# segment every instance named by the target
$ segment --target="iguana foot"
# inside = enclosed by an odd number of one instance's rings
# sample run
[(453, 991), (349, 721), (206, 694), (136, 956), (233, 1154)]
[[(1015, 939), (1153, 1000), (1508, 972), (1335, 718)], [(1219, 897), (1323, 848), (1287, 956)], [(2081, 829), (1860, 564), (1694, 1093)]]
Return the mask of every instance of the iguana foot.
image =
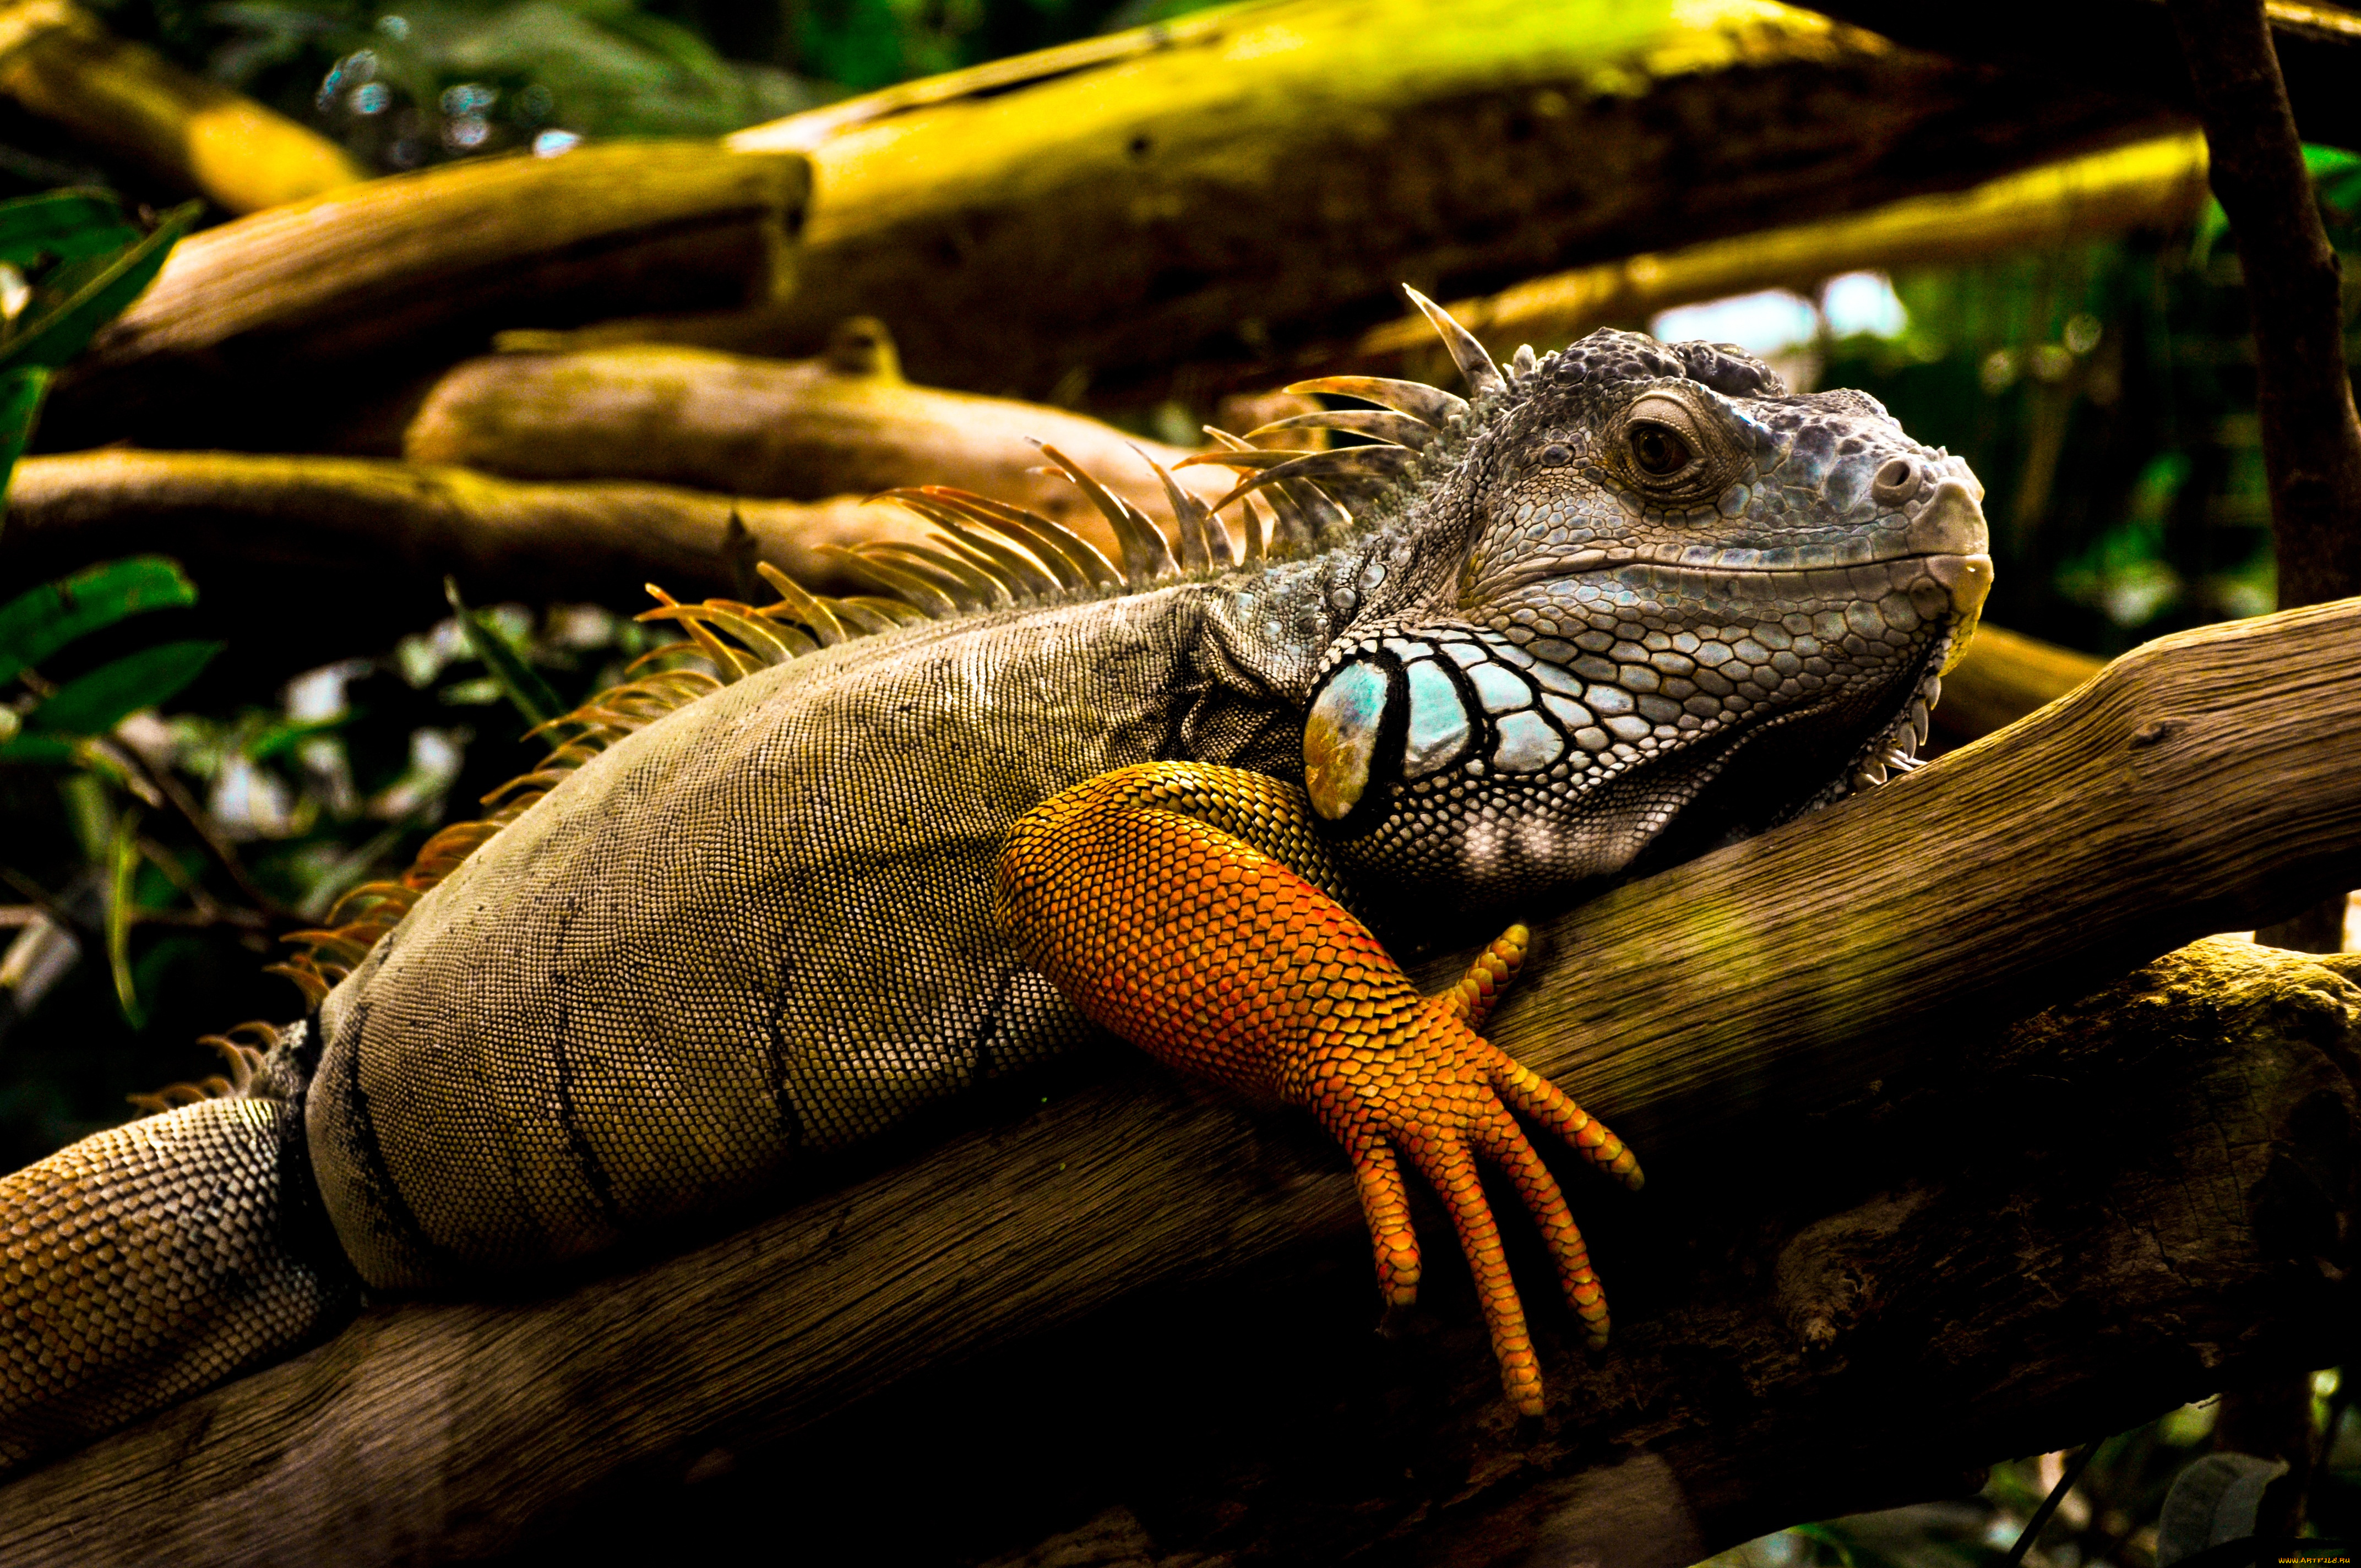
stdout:
[(1609, 1321), (1603, 1292), (1558, 1186), (1511, 1113), (1523, 1112), (1633, 1190), (1642, 1180), (1632, 1153), (1565, 1094), (1474, 1033), (1522, 959), (1529, 934), (1511, 927), (1449, 992), (1424, 998), (1353, 915), (1274, 855), (1284, 854), (1329, 882), (1301, 794), (1262, 774), (1191, 764), (1148, 764), (1102, 775), (1046, 803), (1016, 824), (997, 870), (996, 907), (1010, 939), (1085, 1014), (1170, 1064), (1307, 1107), (1346, 1148), (1371, 1234), (1381, 1290), (1390, 1305), (1412, 1301), (1422, 1268), (1400, 1162), (1406, 1158), (1444, 1200), (1473, 1274), (1508, 1394), (1522, 1413), (1542, 1411), (1539, 1367), (1476, 1164), (1479, 1156), (1508, 1174), (1547, 1241), (1565, 1295), (1596, 1347), (1606, 1343)]

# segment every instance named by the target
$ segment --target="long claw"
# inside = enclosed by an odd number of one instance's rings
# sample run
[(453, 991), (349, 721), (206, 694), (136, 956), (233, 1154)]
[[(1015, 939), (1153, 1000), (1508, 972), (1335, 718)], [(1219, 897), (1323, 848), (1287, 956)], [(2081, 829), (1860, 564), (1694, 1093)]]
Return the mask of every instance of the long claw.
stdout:
[(1407, 1189), (1392, 1149), (1380, 1139), (1356, 1137), (1357, 1147), (1348, 1146), (1357, 1191), (1372, 1243), (1381, 1297), (1389, 1307), (1406, 1307), (1414, 1303), (1422, 1271), (1420, 1247), (1411, 1222)]
[(1509, 1176), (1548, 1245), (1565, 1300), (1585, 1324), (1587, 1339), (1593, 1349), (1604, 1348), (1609, 1337), (1609, 1321), (1603, 1290), (1590, 1262), (1587, 1248), (1556, 1180), (1526, 1137), (1504, 1112), (1499, 1122), (1481, 1130), (1481, 1151)]
[(1524, 1312), (1509, 1269), (1499, 1231), (1479, 1179), (1475, 1160), (1466, 1145), (1455, 1140), (1411, 1146), (1410, 1155), (1445, 1204), (1473, 1277), (1507, 1396), (1522, 1415), (1539, 1416), (1543, 1410), (1542, 1381)]

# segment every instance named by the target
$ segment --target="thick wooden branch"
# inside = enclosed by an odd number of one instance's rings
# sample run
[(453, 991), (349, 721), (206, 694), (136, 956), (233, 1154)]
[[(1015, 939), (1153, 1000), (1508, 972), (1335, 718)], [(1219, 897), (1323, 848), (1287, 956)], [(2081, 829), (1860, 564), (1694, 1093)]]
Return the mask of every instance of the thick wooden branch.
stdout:
[[(155, 551), (177, 556), (197, 572), (270, 569), (331, 598), (365, 581), (390, 594), (454, 574), (475, 598), (631, 600), (651, 576), (675, 593), (731, 595), (757, 560), (775, 564), (820, 592), (870, 592), (825, 551), (870, 538), (922, 538), (925, 526), (901, 510), (845, 495), (814, 504), (736, 497), (645, 483), (520, 483), (451, 466), (377, 459), (118, 450), (27, 459), (15, 470), (0, 556), (13, 579), (98, 556)], [(732, 540), (733, 515), (749, 539)]]
[[(1108, 524), (1071, 483), (1043, 477), (1029, 435), (1059, 446), (1155, 518), (1170, 511), (1161, 486), (1133, 446), (1169, 465), (1184, 453), (1060, 411), (702, 353), (660, 348), (464, 366), (418, 447), (461, 452), (544, 472), (623, 470), (624, 478), (528, 483), (445, 463), (349, 457), (115, 450), (25, 459), (16, 469), (0, 530), (0, 581), (43, 581), (104, 557), (152, 551), (179, 559), (200, 586), (200, 615), (223, 629), (269, 626), (269, 641), (244, 644), (277, 672), (402, 635), (445, 614), (441, 579), (453, 574), (470, 598), (642, 604), (649, 581), (680, 596), (771, 599), (753, 568), (765, 560), (823, 594), (878, 592), (833, 551), (871, 541), (924, 542), (932, 530), (906, 510), (863, 497), (897, 484), (939, 479), (1034, 506), (1121, 558)], [(746, 477), (733, 494), (641, 481), (637, 475), (724, 479), (735, 466)], [(1175, 475), (1211, 500), (1228, 488), (1234, 475), (1202, 466)], [(801, 491), (809, 500), (768, 499), (766, 487)]]
[(808, 150), (818, 176), (802, 289), (775, 311), (730, 319), (642, 323), (642, 334), (765, 354), (810, 354), (846, 315), (879, 315), (898, 337), (914, 377), (933, 384), (1034, 397), (1086, 385), (1093, 399), (1161, 397), (1179, 366), (1284, 369), (1304, 342), (1344, 342), (1400, 313), (1400, 281), (1448, 299), (1578, 264), (1751, 232), (1972, 181), (2163, 123), (2145, 105), (2070, 89), (2025, 94), (1993, 73), (1910, 52), (1808, 14), (1748, 4), (1660, 6), (1587, 0), (1535, 7), (1508, 0), (1417, 0), (1375, 7), (1346, 0), (1297, 0), (1209, 14), (907, 87), (738, 134), (733, 145)]
[(0, 9), (0, 89), (34, 114), (59, 122), (79, 137), (133, 160), (176, 189), (204, 196), (234, 214), (243, 214), (360, 182), (367, 174), (337, 144), (225, 86), (187, 72), (146, 47), (114, 37), (92, 14), (69, 0), (13, 0)]
[[(1866, 1147), (1847, 1122), (1796, 1119), (1911, 1072), (1976, 1062), (1991, 1030), (2183, 941), (2361, 880), (2361, 601), (2176, 636), (2133, 653), (2064, 703), (1855, 801), (1608, 894), (1545, 926), (1539, 981), (1502, 1010), (1493, 1036), (1560, 1080), (1647, 1152), (1662, 1212), (1638, 1212), (1675, 1247), (1716, 1206), (1682, 1201), (1683, 1175), (1743, 1155), (1741, 1194), (1843, 1219), (1799, 1255), (1800, 1337), (1846, 1354), (1846, 1257), (1917, 1259), (1888, 1281), (1874, 1343), (1939, 1370), (1948, 1324), (1997, 1296), (1998, 1356), (1949, 1368), (1960, 1398), (1985, 1391), (1946, 1465), (2054, 1444), (2103, 1419), (2117, 1427), (2184, 1392), (2153, 1381), (2159, 1356), (2180, 1356), (2187, 1390), (2278, 1356), (2318, 1355), (2318, 1289), (2287, 1288), (2305, 1245), (2350, 1271), (2353, 996), (2336, 992), (2337, 1018), (2304, 1025), (2308, 981), (2277, 1011), (2290, 1042), (2269, 1073), (2233, 1066), (2246, 1110), (2191, 1078), (2179, 1116), (2119, 1118), (2092, 1146), (2153, 1131), (2151, 1159), (2081, 1212), (2111, 1248), (2150, 1266), (2108, 1272), (2089, 1306), (2070, 1266), (2016, 1278), (2015, 1236), (1974, 1200), (1872, 1198), (1907, 1162), (1854, 1172), (1853, 1203), (1810, 1208), (1830, 1168), (1813, 1150)], [(313, 1353), (201, 1398), (0, 1490), (0, 1553), (14, 1561), (300, 1559), (329, 1549), (351, 1563), (452, 1560), (497, 1552), (597, 1488), (686, 1469), (717, 1444), (807, 1430), (914, 1375), (1144, 1299), (1189, 1299), (1191, 1285), (1312, 1252), (1367, 1266), (1348, 1180), (1302, 1124), (1218, 1105), (1132, 1068), (1118, 1078), (950, 1136), (922, 1129), (884, 1170), (825, 1172), (834, 1189), (695, 1251), (531, 1301), (384, 1304)], [(1546, 1443), (1517, 1439), (1465, 1333), (1437, 1353), (1455, 1375), (1378, 1397), (1448, 1438), (1399, 1513), (1361, 1523), (1448, 1519), (1450, 1498), (1532, 1497), (1536, 1531), (1623, 1495), (1586, 1478), (1597, 1461), (1751, 1414), (1720, 1460), (1631, 1461), (1656, 1497), (1707, 1498), (1676, 1552), (1776, 1522), (1741, 1479), (1748, 1458), (1777, 1472), (1784, 1411), (1843, 1425), (1878, 1387), (1771, 1374), (1759, 1398), (1749, 1370), (1774, 1353), (1808, 1374), (1815, 1364), (1734, 1328), (1693, 1353), (1726, 1409), (1697, 1406), (1645, 1356), (1620, 1350), (1587, 1372), (1558, 1354), (1547, 1365), (1561, 1402)], [(1589, 1191), (1583, 1200), (1634, 1349), (1650, 1345), (1650, 1273), (1619, 1248), (1616, 1204)], [(2291, 1140), (2347, 1160), (2274, 1209), (2250, 1166)], [(1786, 1488), (1773, 1494), (1806, 1515), (1885, 1500)], [(1131, 1397), (1123, 1365), (1078, 1373), (1107, 1399)], [(2118, 1285), (2144, 1279), (2128, 1327), (2094, 1341), (2090, 1323), (2123, 1321)], [(1900, 1461), (1862, 1473), (1923, 1494), (1932, 1481)], [(2061, 1376), (2058, 1400), (2011, 1372), (2023, 1356)], [(2200, 1179), (2148, 1179), (2179, 1155), (2220, 1164)], [(2201, 1026), (2180, 1036), (2199, 1067), (2219, 1056)], [(2189, 1130), (2208, 1115), (2237, 1124), (2219, 1137)], [(2144, 1058), (2132, 1078), (2162, 1082), (2161, 1058)], [(2043, 1245), (2072, 1258), (2071, 1225)]]
[(678, 596), (770, 599), (754, 565), (768, 560), (818, 592), (873, 593), (827, 550), (885, 537), (917, 543), (928, 529), (903, 510), (846, 495), (813, 503), (734, 497), (645, 483), (522, 483), (448, 466), (375, 459), (116, 450), (26, 459), (16, 468), (0, 532), (0, 579), (42, 581), (99, 558), (152, 551), (181, 561), (199, 586), (201, 613), (225, 626), (269, 628), (266, 652), (280, 669), (311, 654), (325, 660), (406, 632), (445, 613), (440, 583), (451, 574), (472, 601), (646, 603), (642, 585), (653, 581)]
[(644, 309), (717, 309), (764, 302), (785, 286), (809, 187), (809, 166), (795, 153), (737, 154), (710, 143), (675, 142), (577, 148), (556, 158), (504, 157), (391, 177), (258, 213), (181, 242), (150, 291), (100, 334), (52, 389), (38, 435), (49, 450), (93, 445), (128, 435), (148, 445), (287, 449), (322, 433), (348, 431), (358, 409), (391, 404), (390, 445), (423, 388), (413, 383), (486, 348), (499, 329), (568, 326)]
[[(901, 378), (881, 330), (856, 323), (839, 327), (840, 345), (820, 358), (781, 362), (661, 345), (555, 353), (509, 353), (462, 363), (437, 382), (404, 436), (404, 454), (415, 462), (454, 464), (522, 479), (642, 479), (738, 494), (808, 499), (862, 495), (919, 482), (947, 484), (1033, 509), (1082, 532), (1113, 558), (1121, 559), (1111, 528), (1080, 489), (1048, 467), (1035, 443), (1052, 444), (1152, 518), (1168, 518), (1170, 504), (1141, 452), (1170, 468), (1191, 450), (1132, 437), (1108, 424), (1046, 406), (914, 386)], [(1173, 477), (1211, 502), (1225, 495), (1237, 477), (1227, 469), (1202, 466), (1176, 470)]]

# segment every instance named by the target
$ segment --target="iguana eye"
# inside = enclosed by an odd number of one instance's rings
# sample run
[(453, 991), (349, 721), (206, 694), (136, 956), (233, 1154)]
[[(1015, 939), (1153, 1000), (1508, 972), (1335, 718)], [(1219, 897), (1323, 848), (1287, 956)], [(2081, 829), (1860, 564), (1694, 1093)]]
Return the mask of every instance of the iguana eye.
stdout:
[(1652, 422), (1635, 422), (1629, 430), (1628, 436), (1634, 462), (1642, 472), (1653, 477), (1664, 478), (1676, 475), (1692, 462), (1693, 455), (1686, 441), (1667, 426)]

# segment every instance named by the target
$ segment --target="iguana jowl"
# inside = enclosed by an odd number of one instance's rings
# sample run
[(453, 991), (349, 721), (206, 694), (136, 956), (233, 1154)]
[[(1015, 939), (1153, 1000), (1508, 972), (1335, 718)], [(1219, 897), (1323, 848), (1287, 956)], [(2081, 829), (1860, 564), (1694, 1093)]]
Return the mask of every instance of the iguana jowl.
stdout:
[[(1420, 384), (1344, 378), (1307, 385), (1386, 406), (1300, 418), (1385, 442), (1319, 454), (1224, 451), (1276, 513), (1269, 552), (1250, 496), (1246, 564), (1200, 503), (1173, 487), (1180, 559), (1148, 521), (1077, 473), (1125, 542), (1122, 570), (1055, 525), (955, 491), (906, 496), (946, 530), (939, 549), (869, 552), (867, 567), (941, 618), (783, 588), (776, 606), (677, 606), (717, 674), (659, 674), (595, 699), (529, 796), (432, 843), (403, 887), (370, 890), (314, 950), (340, 981), (260, 1059), (246, 1051), (237, 1090), (95, 1135), (0, 1182), (0, 1453), (11, 1459), (79, 1441), (294, 1348), (338, 1321), (358, 1289), (463, 1285), (585, 1255), (759, 1192), (799, 1157), (851, 1144), (974, 1083), (1087, 1042), (1094, 1028), (1016, 949), (1071, 970), (1065, 941), (1112, 908), (1162, 921), (1172, 887), (1205, 885), (1202, 855), (1273, 853), (1347, 902), (1498, 905), (1620, 870), (1677, 821), (1700, 842), (1778, 821), (1906, 766), (1991, 579), (1973, 477), (1851, 391), (1789, 398), (1768, 368), (1736, 350), (1609, 332), (1504, 371), (1430, 306), (1476, 392), (1473, 405)], [(1223, 831), (1123, 865), (1128, 882), (1060, 881), (1056, 854), (1008, 872), (1001, 890), (1017, 942), (994, 925), (994, 865), (1020, 817), (1111, 769), (1182, 762), (1080, 818), (1137, 848), (1126, 812), (1188, 816)], [(1612, 1166), (1603, 1132), (1511, 1062), (1443, 1054), (1418, 1069), (1374, 1012), (1328, 1057), (1333, 1088), (1384, 1058), (1377, 1096), (1417, 1107), (1435, 1075), (1477, 1075)], [(1180, 1018), (1203, 992), (1136, 985), (1093, 1015), (1221, 1071), (1220, 1020)], [(1390, 1289), (1405, 1282), (1369, 1128), (1341, 1089), (1322, 1113), (1352, 1147)], [(1504, 1162), (1539, 1211), (1548, 1206), (1498, 1131), (1506, 1111), (1451, 1135)], [(1312, 1080), (1303, 1061), (1227, 1064), (1233, 1080)], [(1213, 922), (1200, 955), (1286, 945)], [(1552, 1241), (1579, 1311), (1586, 1287), (1570, 1271), (1571, 1222)], [(1437, 1124), (1415, 1109), (1384, 1133), (1416, 1144)], [(1288, 890), (1290, 919), (1333, 921)], [(1480, 1003), (1436, 1004), (1472, 1030)]]

